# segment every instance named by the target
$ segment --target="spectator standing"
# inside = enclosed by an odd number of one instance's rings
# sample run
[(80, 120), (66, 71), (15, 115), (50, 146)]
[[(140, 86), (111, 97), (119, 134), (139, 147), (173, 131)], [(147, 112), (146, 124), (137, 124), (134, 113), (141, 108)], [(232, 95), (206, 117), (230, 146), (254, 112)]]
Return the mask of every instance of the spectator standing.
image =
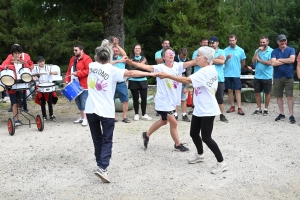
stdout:
[[(255, 65), (254, 86), (256, 103), (258, 108), (254, 111), (253, 115), (262, 114), (265, 116), (268, 115), (268, 106), (269, 106), (272, 87), (273, 67), (271, 64), (271, 54), (273, 50), (269, 45), (268, 47), (269, 41), (270, 40), (266, 37), (264, 36), (260, 38), (260, 45), (257, 50), (256, 50), (252, 59), (252, 63), (256, 64)], [(263, 91), (265, 95), (265, 106), (264, 111), (262, 111), (261, 100), (261, 92)]]
[(164, 48), (170, 47), (170, 43), (169, 40), (165, 38), (166, 39), (163, 39), (161, 44), (162, 48), (162, 49), (156, 52), (155, 55), (155, 60), (157, 64), (159, 64), (163, 63), (162, 52)]
[(227, 123), (228, 123), (228, 121), (224, 114), (224, 99), (223, 101), (224, 91), (225, 86), (224, 83), (225, 79), (224, 78), (224, 72), (225, 56), (225, 52), (222, 48), (221, 50), (218, 46), (219, 44), (219, 38), (215, 36), (211, 36), (209, 42), (210, 47), (214, 48), (215, 52), (213, 61), (213, 65), (214, 65), (218, 74), (218, 87), (216, 93), (216, 97), (220, 110), (221, 114), (220, 115), (220, 121)]
[[(131, 122), (127, 117), (128, 108), (128, 104), (129, 98), (127, 85), (125, 80), (117, 82), (116, 90), (116, 94), (118, 94), (118, 96), (122, 104), (123, 118), (122, 122), (127, 123), (131, 123)], [(126, 53), (118, 44), (118, 39), (116, 38), (114, 38), (112, 50), (113, 50), (113, 59), (110, 63), (114, 66), (120, 69), (125, 69), (126, 64), (125, 59)]]
[[(187, 102), (188, 84), (185, 84), (179, 83), (179, 87), (182, 87), (181, 94), (181, 103), (182, 117), (182, 121), (189, 122), (190, 122), (190, 120), (187, 115)], [(180, 48), (178, 51), (178, 55), (175, 56), (174, 61), (177, 62), (185, 62), (189, 61), (189, 58), (187, 56), (188, 52), (186, 48)], [(182, 73), (182, 76), (187, 77), (191, 75), (192, 69), (191, 67), (187, 68), (186, 68), (185, 72)], [(178, 119), (178, 106), (176, 106), (176, 110), (174, 115), (177, 121)]]
[(279, 47), (273, 50), (271, 57), (271, 64), (274, 68), (274, 76), (273, 74), (274, 82), (273, 80), (274, 88), (274, 95), (277, 99), (277, 102), (279, 109), (280, 114), (275, 118), (275, 121), (279, 121), (285, 119), (283, 104), (283, 90), (285, 90), (286, 95), (287, 99), (287, 103), (289, 112), (289, 122), (292, 124), (296, 123), (295, 119), (293, 115), (293, 108), (294, 104), (293, 97), (294, 82), (293, 75), (294, 68), (293, 64), (295, 61), (295, 49), (291, 47), (287, 46), (287, 39), (284, 34), (280, 34), (277, 38), (277, 43)]
[(244, 50), (236, 44), (237, 42), (237, 37), (234, 35), (230, 35), (229, 38), (229, 45), (228, 47), (224, 49), (226, 58), (224, 74), (225, 80), (225, 89), (228, 89), (228, 95), (231, 107), (228, 111), (227, 109), (227, 113), (230, 113), (235, 112), (233, 90), (235, 90), (236, 99), (238, 107), (238, 114), (241, 115), (245, 115), (245, 114), (241, 107), (241, 92), (242, 84), (240, 78), (241, 73), (241, 69), (244, 65), (245, 67), (245, 62), (246, 56)]
[[(139, 120), (139, 97), (140, 95), (141, 103), (142, 119), (147, 120), (152, 120), (152, 118), (147, 115), (146, 112), (147, 102), (148, 82), (146, 77), (139, 77), (135, 78), (130, 76), (129, 81), (128, 88), (129, 88), (132, 94), (133, 100), (133, 105), (135, 113), (134, 120), (137, 121)], [(140, 44), (137, 44), (133, 46), (131, 53), (132, 54), (130, 59), (134, 62), (143, 63), (143, 64), (147, 64), (147, 60), (145, 56), (142, 53), (142, 49)], [(128, 65), (128, 69), (131, 70), (137, 70), (144, 71), (131, 65)]]

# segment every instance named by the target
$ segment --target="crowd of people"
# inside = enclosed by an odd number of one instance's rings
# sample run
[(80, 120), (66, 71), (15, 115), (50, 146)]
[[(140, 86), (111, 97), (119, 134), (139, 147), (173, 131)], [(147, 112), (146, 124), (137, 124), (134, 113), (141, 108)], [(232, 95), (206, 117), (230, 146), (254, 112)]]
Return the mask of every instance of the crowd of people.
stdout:
[[(215, 117), (219, 116), (221, 122), (229, 123), (225, 115), (224, 100), (224, 91), (227, 90), (230, 104), (227, 114), (235, 112), (240, 115), (245, 115), (241, 101), (241, 95), (242, 83), (240, 77), (242, 68), (246, 63), (246, 55), (243, 49), (237, 45), (237, 38), (234, 34), (228, 37), (229, 46), (224, 49), (219, 48), (219, 37), (201, 38), (199, 49), (195, 50), (190, 61), (187, 48), (183, 47), (178, 50), (176, 54), (168, 39), (164, 39), (161, 44), (162, 48), (155, 53), (156, 65), (149, 65), (140, 44), (134, 44), (129, 56), (119, 44), (119, 40), (114, 37), (103, 40), (101, 46), (96, 48), (94, 60), (88, 55), (84, 53), (84, 47), (79, 44), (73, 46), (74, 55), (70, 60), (66, 74), (65, 83), (78, 82), (83, 91), (74, 99), (81, 116), (73, 122), (79, 123), (83, 126), (89, 125), (94, 145), (96, 162), (98, 167), (95, 173), (104, 182), (110, 182), (107, 171), (112, 153), (112, 141), (115, 124), (118, 121), (115, 116), (115, 106), (114, 101), (117, 95), (122, 104), (123, 117), (122, 122), (131, 123), (127, 115), (129, 96), (129, 90), (133, 96), (134, 121), (140, 120), (139, 106), (141, 103), (141, 119), (148, 120), (153, 120), (147, 113), (148, 76), (156, 77), (157, 89), (154, 101), (156, 113), (160, 118), (142, 133), (144, 149), (148, 148), (150, 136), (161, 127), (169, 123), (171, 136), (174, 142), (174, 149), (180, 152), (190, 151), (179, 138), (178, 129), (178, 108), (182, 109), (182, 120), (190, 123), (190, 135), (198, 152), (187, 161), (192, 164), (204, 161), (203, 141), (214, 154), (217, 161), (211, 172), (217, 174), (226, 171), (228, 167), (217, 144), (212, 138), (212, 133)], [(257, 107), (252, 114), (256, 115), (261, 114), (267, 117), (270, 100), (270, 94), (273, 86), (280, 114), (274, 120), (278, 121), (286, 119), (283, 107), (283, 90), (286, 95), (289, 113), (289, 122), (292, 124), (296, 123), (293, 111), (293, 98), (294, 80), (293, 75), (296, 53), (294, 48), (287, 46), (287, 37), (282, 34), (277, 37), (278, 48), (272, 49), (269, 45), (269, 39), (264, 36), (260, 38), (260, 44), (254, 52), (251, 61), (255, 67), (254, 84), (254, 90)], [(24, 54), (20, 45), (14, 44), (11, 49), (11, 53), (2, 64), (1, 70), (8, 68), (17, 73), (17, 67), (14, 60), (22, 60), (21, 66), (31, 68), (33, 74), (38, 74), (32, 79), (39, 82), (50, 82), (50, 76), (58, 73), (45, 66), (45, 60), (41, 55), (37, 59), (38, 67), (34, 68), (31, 59), (28, 54)], [(56, 122), (52, 105), (57, 102), (57, 95), (54, 91), (46, 94), (39, 92), (36, 97), (35, 102), (40, 105), (44, 121), (48, 119), (45, 106), (48, 102), (49, 118)], [(18, 117), (17, 99), (25, 96), (26, 92), (20, 91), (8, 90), (16, 125), (22, 124)], [(187, 96), (190, 84), (193, 88), (193, 104), (191, 110), (187, 112)], [(300, 79), (300, 52), (297, 59), (297, 74)], [(265, 92), (265, 104), (263, 108), (260, 92)], [(235, 106), (233, 93), (235, 93), (237, 105), (237, 111)], [(27, 108), (26, 100), (22, 102), (26, 112)], [(192, 115), (191, 120), (187, 115)]]

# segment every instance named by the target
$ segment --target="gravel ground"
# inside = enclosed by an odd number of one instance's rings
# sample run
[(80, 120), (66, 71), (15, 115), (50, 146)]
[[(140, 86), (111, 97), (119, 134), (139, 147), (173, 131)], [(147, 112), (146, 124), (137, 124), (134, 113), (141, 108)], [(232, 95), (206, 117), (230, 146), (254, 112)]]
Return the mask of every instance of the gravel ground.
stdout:
[[(228, 171), (218, 175), (214, 175), (210, 173), (211, 168), (216, 164), (216, 160), (211, 151), (205, 146), (205, 163), (188, 164), (186, 159), (195, 153), (195, 148), (189, 136), (189, 129), (190, 123), (183, 122), (179, 116), (178, 127), (181, 141), (187, 144), (190, 149), (189, 154), (173, 151), (173, 142), (169, 133), (169, 125), (163, 127), (151, 136), (147, 152), (143, 150), (142, 146), (141, 132), (145, 131), (157, 118), (152, 105), (148, 105), (148, 115), (153, 117), (153, 121), (133, 121), (134, 113), (131, 109), (128, 114), (133, 123), (127, 124), (120, 122), (122, 113), (117, 113), (117, 120), (114, 135), (113, 155), (108, 170), (111, 183), (107, 185), (94, 175), (96, 164), (93, 153), (93, 145), (88, 126), (84, 127), (72, 123), (79, 115), (74, 103), (68, 103), (62, 96), (54, 108), (58, 122), (46, 121), (44, 131), (39, 132), (35, 124), (30, 127), (26, 125), (17, 128), (14, 137), (8, 134), (6, 123), (7, 119), (11, 114), (7, 112), (8, 104), (0, 103), (0, 149), (1, 153), (0, 170), (0, 199), (145, 199), (300, 199), (300, 147), (299, 125), (300, 119), (299, 95), (296, 97), (294, 107), (297, 124), (289, 124), (288, 120), (277, 122), (273, 121), (278, 114), (276, 100), (272, 98), (268, 116), (259, 115), (255, 116), (251, 115), (257, 106), (253, 103), (242, 103), (246, 116), (240, 116), (235, 113), (225, 114), (230, 123), (221, 123), (216, 116), (213, 137), (218, 144), (229, 167)], [(31, 101), (29, 108), (32, 115), (40, 114), (39, 106)], [(228, 99), (225, 95), (225, 110), (229, 107)]]

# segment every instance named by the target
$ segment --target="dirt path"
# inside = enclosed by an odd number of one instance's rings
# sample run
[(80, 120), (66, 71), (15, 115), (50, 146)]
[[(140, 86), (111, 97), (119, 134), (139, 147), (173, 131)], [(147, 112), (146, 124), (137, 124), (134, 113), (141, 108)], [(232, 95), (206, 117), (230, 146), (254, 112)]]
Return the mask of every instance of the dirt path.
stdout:
[[(1, 104), (0, 133), (0, 149), (1, 153), (0, 168), (0, 199), (165, 199), (300, 199), (300, 147), (299, 124), (300, 120), (299, 109), (299, 97), (295, 99), (295, 116), (297, 124), (291, 125), (287, 120), (279, 122), (273, 121), (278, 114), (278, 110), (275, 99), (272, 99), (269, 111), (269, 116), (251, 115), (256, 107), (254, 103), (242, 103), (246, 116), (240, 116), (235, 113), (225, 115), (230, 120), (228, 124), (220, 122), (216, 117), (213, 137), (218, 144), (230, 168), (227, 172), (217, 175), (212, 175), (210, 171), (216, 160), (210, 150), (205, 146), (205, 162), (191, 165), (187, 163), (186, 159), (195, 153), (195, 148), (189, 136), (189, 123), (178, 120), (178, 128), (182, 142), (187, 143), (191, 151), (187, 153), (181, 153), (173, 151), (173, 142), (170, 136), (168, 125), (158, 130), (150, 139), (148, 150), (144, 151), (142, 147), (141, 132), (147, 129), (154, 121), (132, 121), (131, 125), (117, 121), (114, 136), (113, 156), (108, 170), (112, 183), (104, 184), (93, 173), (96, 168), (93, 152), (93, 145), (88, 126), (84, 127), (71, 123), (79, 115), (74, 103), (69, 103), (61, 96), (59, 104), (54, 107), (58, 122), (46, 121), (44, 132), (39, 132), (36, 127), (20, 126), (13, 137), (7, 133), (6, 120), (11, 114), (7, 112), (8, 106)], [(34, 114), (40, 114), (40, 108), (30, 101), (29, 111)], [(157, 120), (152, 105), (148, 105), (148, 114)], [(134, 111), (129, 111), (128, 117), (133, 119)], [(227, 97), (225, 103), (226, 110), (229, 104)], [(121, 120), (121, 113), (117, 113), (117, 118)]]

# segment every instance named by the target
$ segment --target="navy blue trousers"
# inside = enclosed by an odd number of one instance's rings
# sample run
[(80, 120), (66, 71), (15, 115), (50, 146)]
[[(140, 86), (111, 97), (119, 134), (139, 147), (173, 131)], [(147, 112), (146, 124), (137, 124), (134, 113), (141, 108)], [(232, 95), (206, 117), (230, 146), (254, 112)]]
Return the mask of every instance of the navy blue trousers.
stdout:
[(98, 166), (103, 169), (105, 169), (109, 166), (110, 160), (112, 153), (112, 145), (113, 133), (115, 125), (115, 119), (113, 118), (106, 118), (99, 116), (95, 114), (86, 114), (90, 129), (94, 145), (96, 161)]

